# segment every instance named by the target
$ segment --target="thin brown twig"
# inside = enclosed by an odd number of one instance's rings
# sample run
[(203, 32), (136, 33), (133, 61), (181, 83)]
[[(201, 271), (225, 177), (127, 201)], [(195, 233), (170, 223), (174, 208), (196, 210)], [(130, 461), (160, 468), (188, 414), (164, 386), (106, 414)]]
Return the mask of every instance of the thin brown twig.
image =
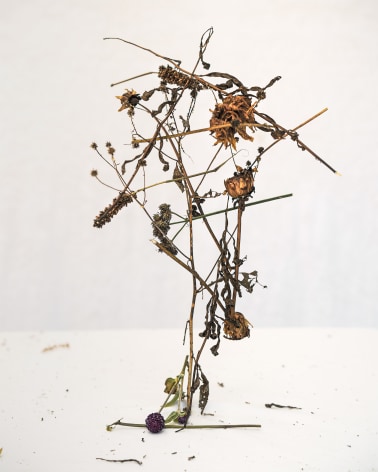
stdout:
[(109, 459), (98, 457), (97, 456), (96, 460), (100, 460), (108, 462), (119, 463), (131, 462), (135, 462), (140, 465), (144, 464), (140, 461), (136, 459)]
[[(204, 128), (200, 128), (195, 130), (185, 131), (157, 137), (155, 141), (162, 140), (172, 138), (180, 137), (184, 137), (188, 135), (196, 134), (204, 132), (212, 131), (225, 128), (235, 127), (235, 124), (231, 123), (224, 123), (226, 124), (216, 125)], [(273, 129), (275, 128), (271, 125), (256, 123), (239, 123), (236, 127), (265, 128)], [(131, 144), (149, 143), (152, 139), (133, 139)]]
[[(189, 76), (195, 78), (199, 82), (206, 86), (208, 88), (210, 88), (222, 94), (228, 95), (223, 90), (215, 86), (201, 77), (197, 75), (182, 68), (178, 63), (178, 61), (175, 61), (154, 51), (151, 49), (142, 46), (127, 40), (117, 37), (105, 37), (104, 40), (118, 40), (148, 52), (159, 58), (163, 59), (173, 65), (176, 69)], [(200, 63), (198, 59), (196, 66)]]
[(234, 277), (235, 283), (233, 289), (232, 301), (233, 303), (233, 310), (235, 309), (237, 293), (238, 293), (239, 287), (238, 279), (239, 277), (240, 257), (241, 235), (242, 218), (243, 210), (244, 210), (243, 206), (244, 202), (239, 199), (238, 205), (237, 224), (236, 247), (235, 246), (234, 262), (235, 266)]

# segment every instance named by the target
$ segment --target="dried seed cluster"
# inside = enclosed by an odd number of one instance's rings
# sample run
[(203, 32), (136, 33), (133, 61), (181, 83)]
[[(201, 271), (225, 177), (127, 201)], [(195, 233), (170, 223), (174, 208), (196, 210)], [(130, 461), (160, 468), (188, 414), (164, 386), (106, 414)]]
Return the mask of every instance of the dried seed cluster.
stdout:
[(153, 215), (153, 220), (152, 224), (153, 230), (153, 235), (158, 238), (164, 248), (174, 255), (177, 254), (177, 250), (168, 237), (166, 236), (170, 228), (170, 223), (172, 214), (170, 208), (169, 204), (164, 203), (159, 206), (159, 212)]
[(93, 226), (98, 228), (102, 228), (105, 224), (110, 222), (113, 217), (124, 207), (125, 207), (134, 200), (131, 195), (124, 192), (119, 192), (121, 193), (117, 197), (113, 199), (112, 203), (99, 213), (94, 220)]
[(203, 89), (204, 85), (194, 78), (187, 75), (169, 66), (160, 66), (159, 68), (158, 77), (162, 79), (163, 82), (177, 85), (185, 89), (186, 88), (197, 91)]

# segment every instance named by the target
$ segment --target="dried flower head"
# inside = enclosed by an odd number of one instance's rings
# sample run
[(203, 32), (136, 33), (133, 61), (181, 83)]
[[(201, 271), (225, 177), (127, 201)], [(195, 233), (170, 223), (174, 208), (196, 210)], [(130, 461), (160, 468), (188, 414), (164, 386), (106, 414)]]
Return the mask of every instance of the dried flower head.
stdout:
[(139, 94), (134, 90), (130, 90), (126, 89), (126, 92), (121, 96), (117, 96), (115, 97), (121, 101), (121, 106), (118, 111), (121, 111), (125, 109), (128, 109), (129, 115), (133, 115), (134, 113), (134, 108), (139, 102), (141, 98)]
[(246, 127), (249, 126), (253, 131), (254, 119), (254, 106), (248, 96), (240, 95), (228, 95), (222, 102), (217, 104), (212, 112), (212, 116), (210, 120), (210, 126), (231, 125), (227, 127), (217, 129), (213, 132), (216, 139), (215, 145), (220, 143), (225, 145), (226, 147), (231, 145), (233, 149), (236, 149), (237, 138), (235, 136), (236, 131), (244, 140), (253, 141), (253, 137), (247, 134)]
[(239, 340), (250, 336), (250, 332), (249, 327), (250, 323), (248, 321), (244, 316), (244, 315), (239, 312), (232, 312), (225, 318), (224, 325), (223, 329), (227, 339), (235, 340)]
[(186, 424), (188, 420), (188, 415), (185, 413), (183, 413), (181, 417), (180, 415), (177, 419), (177, 422), (181, 424)]
[(164, 417), (159, 413), (152, 413), (147, 416), (147, 417), (145, 421), (146, 426), (149, 431), (153, 433), (158, 433), (164, 429), (165, 423)]
[(224, 182), (227, 192), (232, 198), (236, 198), (243, 197), (249, 195), (253, 191), (254, 187), (254, 180), (252, 176), (252, 172), (248, 169), (243, 169), (239, 172), (234, 174), (234, 176), (225, 180)]

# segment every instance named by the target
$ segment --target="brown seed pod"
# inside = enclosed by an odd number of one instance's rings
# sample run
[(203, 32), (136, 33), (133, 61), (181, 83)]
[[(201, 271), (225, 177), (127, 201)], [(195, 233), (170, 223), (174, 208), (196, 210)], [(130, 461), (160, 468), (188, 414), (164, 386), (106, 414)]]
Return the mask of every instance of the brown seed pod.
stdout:
[(233, 198), (237, 198), (242, 197), (248, 195), (252, 192), (253, 188), (254, 182), (251, 172), (247, 170), (236, 174), (232, 177), (225, 180), (224, 183), (228, 194)]
[(250, 331), (249, 327), (250, 323), (248, 321), (244, 316), (244, 315), (239, 312), (232, 312), (225, 318), (223, 329), (227, 339), (234, 340), (239, 340), (250, 336)]

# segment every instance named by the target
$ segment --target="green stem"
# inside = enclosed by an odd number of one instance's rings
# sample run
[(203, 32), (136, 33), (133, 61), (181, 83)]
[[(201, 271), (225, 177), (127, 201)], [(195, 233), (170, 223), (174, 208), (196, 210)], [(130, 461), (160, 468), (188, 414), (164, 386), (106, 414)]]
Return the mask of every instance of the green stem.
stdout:
[[(184, 429), (221, 429), (242, 428), (259, 428), (262, 426), (259, 424), (233, 424), (229, 425), (186, 425)], [(107, 426), (107, 430), (111, 430), (113, 427), (118, 426), (137, 427), (144, 428), (147, 426), (144, 424), (140, 424), (117, 421), (112, 424)], [(167, 424), (164, 428), (180, 429), (180, 425)]]
[(160, 414), (161, 412), (168, 402), (173, 393), (173, 392), (177, 386), (182, 380), (185, 374), (185, 369), (187, 368), (188, 364), (188, 354), (185, 358), (185, 360), (182, 369), (180, 373), (177, 377), (168, 394), (166, 399), (161, 407), (159, 411)]
[[(245, 207), (256, 205), (272, 201), (289, 197), (293, 196), (292, 192), (291, 194), (286, 194), (270, 198), (252, 202), (247, 204), (245, 204)], [(233, 208), (228, 208), (226, 209), (213, 212), (198, 216), (192, 218), (193, 222), (195, 220), (206, 218), (210, 216), (228, 212), (233, 211), (238, 209), (238, 207), (231, 207)], [(170, 225), (186, 223), (190, 220), (184, 219), (180, 221), (171, 222)]]

